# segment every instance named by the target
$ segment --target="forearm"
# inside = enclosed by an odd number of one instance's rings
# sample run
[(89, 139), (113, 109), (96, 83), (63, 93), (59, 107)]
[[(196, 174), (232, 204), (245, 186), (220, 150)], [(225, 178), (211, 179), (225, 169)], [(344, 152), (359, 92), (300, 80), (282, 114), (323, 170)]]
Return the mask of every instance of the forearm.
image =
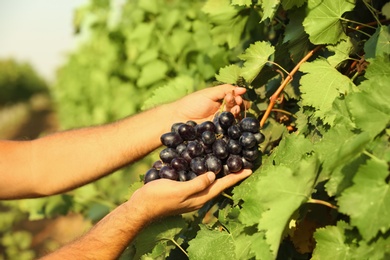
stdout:
[(170, 129), (175, 117), (169, 104), (158, 107), (111, 124), (61, 132), (31, 141), (23, 141), (13, 145), (9, 142), (0, 146), (4, 151), (5, 157), (0, 158), (0, 172), (4, 177), (5, 182), (0, 192), (0, 198), (36, 197), (55, 194), (67, 191), (91, 182), (109, 174), (117, 169), (135, 161), (149, 153), (160, 145), (160, 136)]
[(146, 223), (140, 216), (139, 212), (137, 212), (136, 206), (126, 202), (107, 215), (100, 221), (87, 233), (78, 239), (66, 245), (52, 253), (45, 256), (41, 260), (60, 259), (108, 259), (117, 259), (125, 249), (133, 240), (146, 224)]

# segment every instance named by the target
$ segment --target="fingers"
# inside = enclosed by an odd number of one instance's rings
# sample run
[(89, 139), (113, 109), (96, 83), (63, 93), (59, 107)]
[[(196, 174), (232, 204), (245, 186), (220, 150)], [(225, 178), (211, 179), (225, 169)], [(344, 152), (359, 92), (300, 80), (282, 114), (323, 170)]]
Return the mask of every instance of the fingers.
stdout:
[(185, 182), (183, 182), (182, 188), (187, 191), (186, 192), (186, 193), (192, 195), (200, 192), (203, 191), (213, 183), (216, 177), (214, 173), (212, 172), (208, 172), (206, 173), (201, 175), (197, 177), (192, 180)]
[(209, 188), (207, 192), (206, 199), (209, 200), (214, 197), (218, 195), (223, 191), (228, 188), (236, 184), (244, 179), (248, 177), (252, 174), (252, 170), (246, 169), (236, 173), (231, 173), (222, 178), (215, 180)]
[[(201, 190), (197, 193), (195, 193), (191, 196), (188, 199), (189, 204), (194, 206), (198, 208), (208, 201), (215, 197), (221, 193), (226, 189), (234, 185), (243, 180), (252, 174), (252, 170), (246, 169), (236, 173), (232, 173), (222, 178), (216, 180), (204, 190)], [(202, 175), (194, 179), (195, 180), (203, 176)]]
[(207, 88), (204, 90), (206, 95), (210, 97), (212, 100), (217, 101), (224, 99), (226, 95), (234, 93), (234, 96), (241, 95), (245, 93), (246, 91), (246, 89), (241, 87), (237, 87), (229, 84), (222, 84), (224, 85), (219, 85), (214, 87), (208, 88)]

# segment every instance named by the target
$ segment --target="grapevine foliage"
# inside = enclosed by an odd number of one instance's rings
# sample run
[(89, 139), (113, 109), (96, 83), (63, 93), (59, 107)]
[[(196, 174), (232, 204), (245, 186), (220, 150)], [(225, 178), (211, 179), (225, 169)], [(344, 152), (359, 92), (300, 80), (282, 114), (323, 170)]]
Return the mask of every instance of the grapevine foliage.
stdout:
[[(76, 30), (84, 37), (78, 50), (69, 56), (69, 62), (60, 70), (56, 89), (60, 114), (64, 128), (107, 122), (177, 98), (198, 89), (218, 83), (236, 84), (248, 88), (245, 97), (253, 103), (247, 113), (260, 120), (266, 140), (259, 147), (262, 152), (262, 163), (249, 178), (208, 203), (198, 212), (161, 220), (146, 228), (124, 254), (122, 258), (166, 259), (385, 259), (390, 257), (390, 213), (390, 170), (390, 106), (388, 101), (390, 97), (390, 21), (389, 2), (381, 0), (364, 1), (360, 0), (281, 0), (259, 1), (237, 0), (175, 1), (154, 0), (150, 1), (126, 1), (120, 6), (110, 5), (109, 1), (93, 1), (87, 6), (78, 10), (76, 18)], [(96, 220), (142, 185), (142, 179), (137, 177), (129, 191), (126, 185), (130, 182), (126, 170), (68, 194), (47, 199), (18, 202), (16, 208), (36, 219), (70, 211), (83, 212)], [(159, 154), (154, 155), (131, 169), (141, 173), (146, 171)]]

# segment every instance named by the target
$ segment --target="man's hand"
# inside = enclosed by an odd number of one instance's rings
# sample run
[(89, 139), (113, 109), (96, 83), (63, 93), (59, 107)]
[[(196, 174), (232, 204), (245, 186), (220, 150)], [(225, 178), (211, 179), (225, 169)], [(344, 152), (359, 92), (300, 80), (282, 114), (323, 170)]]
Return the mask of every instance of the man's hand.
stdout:
[(160, 179), (149, 182), (135, 192), (131, 197), (128, 202), (134, 207), (136, 212), (142, 220), (149, 222), (161, 217), (189, 212), (199, 209), (208, 201), (215, 197), (227, 188), (231, 187), (240, 181), (251, 175), (252, 171), (250, 170), (243, 170), (236, 173), (232, 173), (216, 180), (214, 172), (208, 172), (199, 176), (192, 180), (184, 182), (179, 182), (166, 179)]
[(232, 85), (225, 84), (204, 89), (193, 93), (171, 104), (176, 107), (177, 115), (177, 119), (182, 121), (193, 120), (197, 122), (201, 122), (212, 119), (214, 115), (221, 107), (223, 101), (225, 101), (225, 106), (222, 110), (230, 111), (237, 117), (243, 107), (244, 110), (249, 107), (249, 102), (243, 100), (241, 96), (246, 92), (246, 88), (232, 86)]

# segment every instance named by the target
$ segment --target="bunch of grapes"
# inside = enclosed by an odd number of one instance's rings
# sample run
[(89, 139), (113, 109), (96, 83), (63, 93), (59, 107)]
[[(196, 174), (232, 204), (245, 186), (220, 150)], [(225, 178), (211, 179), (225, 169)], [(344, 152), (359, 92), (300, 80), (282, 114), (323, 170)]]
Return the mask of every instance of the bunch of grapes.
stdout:
[(208, 171), (212, 171), (219, 177), (245, 169), (253, 169), (255, 160), (261, 156), (258, 145), (264, 141), (264, 136), (260, 131), (260, 123), (256, 118), (250, 117), (246, 117), (238, 122), (231, 112), (225, 111), (216, 116), (212, 121), (208, 121), (198, 124), (192, 120), (185, 123), (176, 123), (172, 125), (171, 131), (162, 135), (160, 139), (165, 148), (159, 154), (160, 160), (156, 161), (150, 169), (145, 173), (144, 180), (145, 184), (156, 179), (163, 178), (180, 181), (188, 181)]

